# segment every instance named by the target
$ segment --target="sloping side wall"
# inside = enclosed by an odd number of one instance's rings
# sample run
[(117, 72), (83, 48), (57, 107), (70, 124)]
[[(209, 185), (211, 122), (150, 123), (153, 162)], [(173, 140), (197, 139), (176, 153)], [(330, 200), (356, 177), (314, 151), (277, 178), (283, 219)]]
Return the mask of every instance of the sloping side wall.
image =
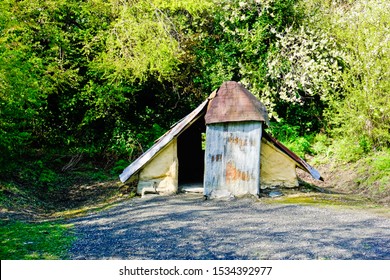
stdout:
[(159, 193), (164, 195), (175, 194), (178, 190), (178, 169), (177, 146), (177, 140), (175, 137), (169, 144), (156, 155), (152, 160), (147, 163), (141, 171), (139, 176), (139, 180), (137, 190), (138, 194), (142, 194), (144, 190), (145, 191), (153, 192), (154, 190)]
[(272, 143), (263, 138), (261, 142), (260, 173), (260, 180), (261, 188), (264, 188), (274, 186), (294, 187), (298, 186), (298, 181), (296, 173), (296, 162), (276, 148)]
[(205, 108), (209, 100), (206, 100), (188, 115), (176, 124), (168, 131), (162, 136), (161, 136), (153, 146), (136, 160), (123, 170), (119, 177), (123, 183), (131, 179), (132, 176), (136, 174), (155, 157), (163, 149), (175, 138), (186, 129), (193, 123), (198, 119), (204, 115)]

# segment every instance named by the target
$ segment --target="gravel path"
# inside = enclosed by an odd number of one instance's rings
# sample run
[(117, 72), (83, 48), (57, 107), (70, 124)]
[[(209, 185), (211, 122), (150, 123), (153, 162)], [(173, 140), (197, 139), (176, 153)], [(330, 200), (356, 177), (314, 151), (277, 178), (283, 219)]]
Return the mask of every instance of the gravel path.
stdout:
[(88, 216), (69, 221), (75, 224), (77, 239), (70, 252), (71, 259), (151, 259), (155, 260), (168, 259), (327, 259), (390, 259), (390, 219), (366, 212), (294, 205), (271, 205), (249, 199), (239, 199), (231, 201), (203, 201), (199, 195), (187, 194), (168, 197), (151, 195), (145, 198), (136, 198), (117, 205), (113, 208)]

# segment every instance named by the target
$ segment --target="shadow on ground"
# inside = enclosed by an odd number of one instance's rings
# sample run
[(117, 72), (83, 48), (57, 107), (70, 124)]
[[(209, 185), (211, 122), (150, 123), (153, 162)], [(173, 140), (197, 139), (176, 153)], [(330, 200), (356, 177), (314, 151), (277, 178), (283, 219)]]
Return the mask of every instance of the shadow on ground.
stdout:
[(390, 220), (360, 211), (342, 210), (293, 205), (269, 205), (253, 199), (239, 199), (231, 201), (203, 201), (199, 195), (183, 194), (174, 197), (150, 196), (146, 198), (138, 198), (124, 202), (111, 209), (85, 217), (69, 221), (75, 224), (77, 239), (70, 252), (71, 259), (152, 259), (156, 260), (169, 259), (207, 259), (212, 260), (229, 259), (390, 259)]

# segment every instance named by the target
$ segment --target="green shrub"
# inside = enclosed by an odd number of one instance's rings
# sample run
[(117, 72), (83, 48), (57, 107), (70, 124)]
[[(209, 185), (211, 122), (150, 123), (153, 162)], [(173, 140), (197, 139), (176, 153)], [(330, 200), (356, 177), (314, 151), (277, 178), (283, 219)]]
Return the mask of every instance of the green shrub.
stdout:
[(117, 161), (111, 171), (111, 174), (116, 175), (120, 174), (129, 164), (129, 161), (128, 161), (121, 159), (122, 160)]
[(55, 189), (58, 181), (58, 174), (45, 163), (41, 160), (37, 160), (28, 164), (28, 165), (24, 164), (19, 167), (18, 178), (23, 184), (27, 184), (29, 185), (40, 194), (44, 194), (49, 192)]
[(320, 134), (315, 135), (314, 140), (313, 138), (312, 150), (314, 154), (318, 155), (322, 155), (329, 156), (329, 147), (331, 144), (331, 139), (326, 135), (322, 133), (318, 133)]
[(300, 136), (300, 126), (294, 126), (289, 124), (282, 120), (283, 121), (277, 122), (271, 122), (270, 128), (267, 130), (275, 137), (291, 150), (295, 153), (302, 158), (304, 158), (306, 154), (311, 154), (313, 151), (311, 147), (313, 139), (313, 135), (308, 135)]
[(385, 149), (384, 151), (372, 153), (362, 160), (358, 161), (359, 166), (358, 171), (358, 177), (356, 181), (357, 185), (357, 190), (377, 198), (390, 200), (390, 149)]
[[(344, 59), (348, 66), (343, 76), (344, 90), (330, 102), (329, 120), (333, 126), (332, 132), (335, 137), (348, 139), (353, 150), (361, 155), (365, 153), (389, 147), (390, 143), (390, 108), (389, 104), (390, 88), (390, 73), (389, 69), (390, 61), (390, 34), (389, 30), (390, 20), (390, 2), (378, 0), (356, 0), (345, 6), (343, 2), (324, 8), (323, 19), (328, 21), (329, 31), (345, 49)], [(344, 147), (349, 150), (349, 145)]]

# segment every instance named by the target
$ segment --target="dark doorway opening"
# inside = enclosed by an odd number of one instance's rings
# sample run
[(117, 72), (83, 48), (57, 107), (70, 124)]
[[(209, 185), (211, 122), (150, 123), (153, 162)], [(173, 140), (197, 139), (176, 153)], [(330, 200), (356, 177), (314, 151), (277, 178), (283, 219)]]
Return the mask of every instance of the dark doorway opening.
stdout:
[(177, 147), (179, 166), (179, 177), (178, 175), (179, 183), (179, 189), (185, 185), (192, 185), (203, 186), (204, 170), (204, 145), (202, 145), (202, 134), (204, 135), (206, 129), (204, 117), (202, 116), (197, 120), (188, 128), (182, 133), (181, 133), (177, 139)]

